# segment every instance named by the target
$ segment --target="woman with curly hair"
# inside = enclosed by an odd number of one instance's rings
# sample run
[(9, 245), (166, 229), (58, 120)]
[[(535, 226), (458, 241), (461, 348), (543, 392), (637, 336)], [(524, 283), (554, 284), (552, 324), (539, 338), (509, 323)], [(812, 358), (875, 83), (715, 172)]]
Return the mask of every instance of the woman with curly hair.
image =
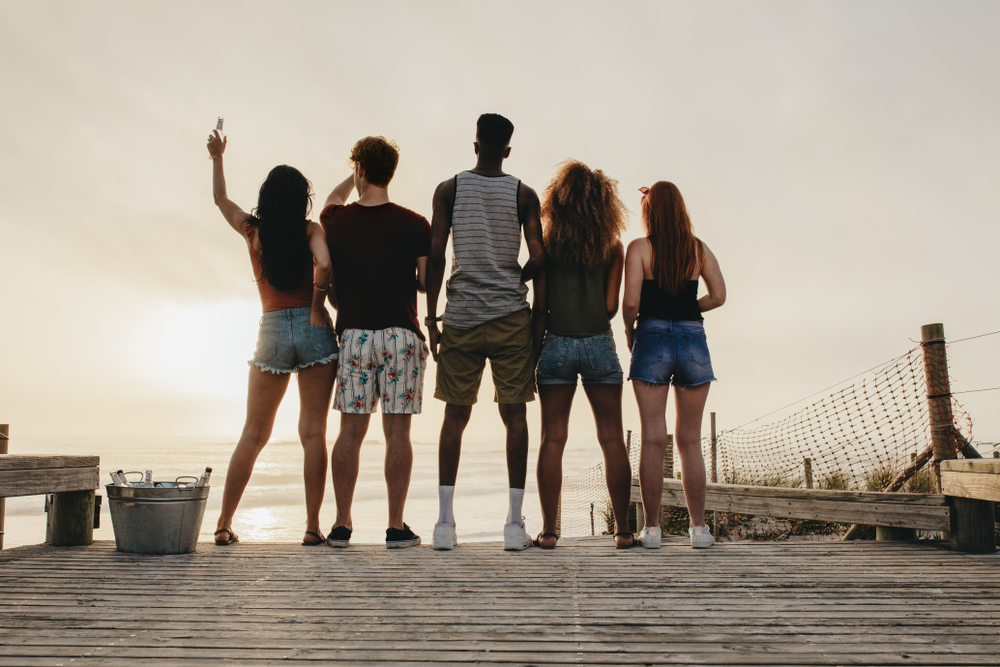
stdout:
[(617, 312), (625, 258), (620, 236), (625, 227), (626, 209), (617, 194), (617, 181), (573, 159), (562, 164), (544, 194), (541, 211), (547, 267), (534, 281), (534, 341), (538, 361), (536, 378), (542, 417), (542, 441), (538, 461), (537, 478), (543, 518), (543, 531), (532, 544), (545, 550), (554, 548), (558, 539), (556, 524), (562, 477), (562, 458), (567, 439), (570, 411), (579, 376), (596, 421), (598, 440), (602, 449), (615, 522), (616, 548), (628, 548), (636, 544), (627, 522), (631, 474), (623, 436), (622, 413), (623, 376), (609, 322)]
[(228, 467), (215, 540), (218, 546), (240, 541), (231, 524), (257, 458), (270, 437), (277, 411), (293, 373), (297, 373), (300, 399), (299, 435), (304, 449), (304, 470), (307, 519), (303, 545), (317, 545), (326, 543), (319, 525), (319, 512), (324, 496), (327, 465), (326, 428), (338, 358), (338, 348), (330, 317), (324, 302), (331, 283), (332, 269), (325, 233), (319, 224), (306, 219), (311, 207), (311, 183), (296, 169), (284, 165), (273, 168), (261, 186), (257, 207), (249, 214), (228, 198), (222, 159), (227, 143), (216, 130), (209, 138), (207, 147), (213, 163), (213, 187), (215, 202), (230, 226), (242, 237), (248, 249), (263, 308), (255, 356), (250, 362), (246, 422)]
[[(629, 378), (633, 384), (641, 423), (640, 482), (646, 524), (638, 540), (644, 548), (660, 547), (659, 517), (663, 485), (662, 464), (667, 443), (666, 406), (671, 382), (675, 388), (676, 425), (674, 433), (681, 464), (683, 486), (691, 524), (689, 532), (693, 548), (708, 548), (715, 542), (704, 521), (706, 476), (701, 447), (701, 423), (711, 381), (715, 380), (701, 314), (724, 304), (726, 297), (726, 286), (717, 260), (709, 248), (695, 236), (681, 193), (674, 184), (662, 181), (642, 190), (641, 214), (646, 237), (630, 242), (626, 262), (623, 312), (627, 342), (632, 354)], [(699, 278), (705, 282), (707, 294), (698, 299)]]

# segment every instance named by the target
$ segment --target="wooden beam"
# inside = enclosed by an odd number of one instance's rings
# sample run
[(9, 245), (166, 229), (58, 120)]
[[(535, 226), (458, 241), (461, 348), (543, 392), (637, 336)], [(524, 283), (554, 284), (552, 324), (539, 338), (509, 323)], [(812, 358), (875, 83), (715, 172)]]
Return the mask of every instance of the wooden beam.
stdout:
[(0, 471), (60, 468), (77, 468), (98, 467), (100, 463), (100, 456), (66, 456), (44, 455), (12, 455), (3, 453), (0, 457)]
[[(736, 513), (786, 518), (793, 518), (930, 530), (949, 530), (952, 513), (943, 495), (846, 491), (811, 490), (708, 483), (706, 491), (706, 509)], [(686, 507), (681, 480), (665, 479), (662, 503), (666, 505)], [(633, 480), (631, 500), (635, 501), (640, 499), (637, 481)]]
[(76, 491), (94, 490), (99, 488), (99, 467), (82, 468), (46, 468), (26, 470), (0, 470), (0, 496), (7, 497), (23, 496)]
[(941, 461), (942, 491), (944, 495), (955, 497), (987, 501), (1000, 501), (1000, 460), (994, 459), (960, 459)]

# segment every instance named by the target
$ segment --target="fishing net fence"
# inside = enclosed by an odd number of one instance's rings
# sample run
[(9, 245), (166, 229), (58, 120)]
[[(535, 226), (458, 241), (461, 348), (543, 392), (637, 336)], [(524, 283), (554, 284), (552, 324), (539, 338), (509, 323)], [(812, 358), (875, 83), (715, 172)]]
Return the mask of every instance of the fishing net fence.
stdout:
[[(930, 402), (922, 347), (918, 347), (865, 373), (862, 377), (784, 418), (764, 425), (720, 431), (713, 442), (711, 435), (703, 438), (701, 445), (710, 481), (732, 484), (848, 490), (884, 490), (894, 478), (932, 444), (929, 402), (950, 413), (954, 429), (949, 440), (954, 448), (971, 438), (972, 419), (950, 393)], [(572, 536), (610, 533), (614, 523), (602, 464), (563, 480), (560, 522), (561, 534)], [(908, 481), (901, 491), (933, 492), (934, 481), (927, 467)], [(681, 477), (676, 446), (668, 448), (664, 463), (664, 477)], [(641, 434), (630, 432), (628, 446), (633, 477), (637, 477)], [(671, 515), (687, 517), (684, 508), (664, 508), (664, 523), (669, 523)]]

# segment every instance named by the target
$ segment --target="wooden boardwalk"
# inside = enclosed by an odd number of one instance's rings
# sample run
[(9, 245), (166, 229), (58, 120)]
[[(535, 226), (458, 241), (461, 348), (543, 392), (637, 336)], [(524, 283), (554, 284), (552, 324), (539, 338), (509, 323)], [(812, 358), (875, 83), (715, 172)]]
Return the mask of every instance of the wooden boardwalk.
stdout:
[(662, 550), (614, 551), (608, 538), (564, 539), (556, 551), (503, 552), (497, 544), (462, 545), (453, 552), (433, 552), (428, 546), (392, 552), (379, 545), (362, 545), (343, 550), (285, 544), (200, 545), (197, 554), (142, 558), (118, 553), (109, 541), (76, 548), (26, 547), (0, 552), (0, 666), (87, 665), (323, 664), (498, 663), (502, 664), (927, 665), (1000, 664), (1000, 555), (974, 556), (955, 553), (935, 543), (734, 543), (694, 552), (681, 538), (666, 538)]

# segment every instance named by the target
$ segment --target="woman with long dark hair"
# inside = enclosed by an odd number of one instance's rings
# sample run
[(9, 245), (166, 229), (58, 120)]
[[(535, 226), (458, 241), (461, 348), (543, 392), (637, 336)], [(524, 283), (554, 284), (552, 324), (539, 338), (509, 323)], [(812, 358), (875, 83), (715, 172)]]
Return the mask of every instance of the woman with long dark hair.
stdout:
[(544, 193), (541, 211), (547, 268), (534, 281), (533, 329), (538, 361), (536, 378), (542, 417), (542, 437), (537, 473), (544, 528), (532, 544), (543, 549), (554, 549), (557, 541), (556, 524), (562, 477), (562, 459), (567, 439), (570, 411), (579, 376), (596, 421), (598, 440), (604, 455), (606, 475), (615, 521), (616, 548), (629, 548), (635, 544), (627, 519), (631, 474), (623, 437), (622, 414), (623, 375), (609, 321), (617, 313), (625, 256), (620, 236), (625, 226), (626, 210), (617, 193), (617, 183), (599, 170), (592, 170), (581, 162), (570, 160), (563, 163)]
[[(674, 433), (681, 464), (682, 481), (691, 524), (689, 534), (693, 548), (708, 548), (715, 542), (704, 521), (706, 476), (701, 447), (701, 422), (711, 382), (715, 380), (701, 314), (724, 304), (726, 297), (725, 283), (717, 260), (709, 248), (695, 236), (681, 193), (674, 184), (662, 181), (642, 190), (641, 214), (646, 237), (630, 242), (626, 260), (623, 311), (627, 341), (632, 354), (629, 378), (633, 384), (641, 423), (640, 484), (646, 523), (638, 540), (644, 548), (660, 547), (659, 517), (663, 486), (662, 464), (667, 443), (666, 404), (671, 383), (675, 388), (676, 425)], [(704, 281), (707, 294), (698, 298), (699, 279)]]
[(324, 303), (331, 283), (332, 267), (325, 235), (320, 224), (306, 220), (311, 208), (311, 183), (296, 169), (285, 165), (273, 168), (260, 188), (257, 207), (249, 214), (228, 198), (222, 159), (228, 141), (215, 132), (209, 137), (208, 150), (213, 163), (213, 186), (215, 202), (229, 224), (241, 235), (247, 245), (263, 309), (256, 351), (250, 363), (246, 424), (228, 467), (221, 511), (215, 535), (216, 544), (225, 545), (240, 541), (231, 523), (258, 456), (271, 435), (276, 413), (293, 373), (297, 373), (300, 402), (299, 434), (304, 450), (304, 470), (307, 517), (304, 545), (317, 545), (326, 543), (319, 524), (319, 513), (324, 494), (327, 467), (326, 428), (339, 352), (332, 322)]

